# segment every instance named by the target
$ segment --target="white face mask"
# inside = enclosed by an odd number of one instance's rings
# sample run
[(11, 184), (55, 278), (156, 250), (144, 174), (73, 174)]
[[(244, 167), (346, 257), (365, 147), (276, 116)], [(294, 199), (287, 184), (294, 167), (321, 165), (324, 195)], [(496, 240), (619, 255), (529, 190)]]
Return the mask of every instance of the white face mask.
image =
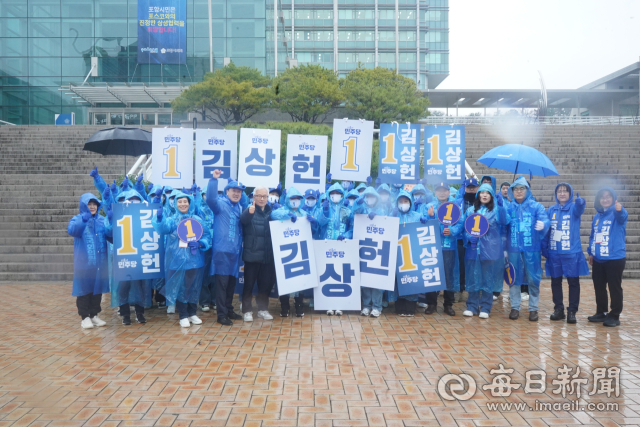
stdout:
[(135, 198), (137, 199), (134, 199), (128, 200), (132, 203), (137, 204), (141, 203), (139, 199)]
[(313, 208), (316, 205), (317, 201), (318, 200), (311, 198), (307, 198), (309, 199), (305, 199), (305, 203), (307, 207)]
[(278, 197), (277, 195), (269, 195), (268, 197), (268, 201), (271, 203), (277, 203), (279, 198)]
[(346, 190), (349, 186), (352, 183), (349, 181), (343, 181), (341, 184), (343, 188), (344, 189)]
[(380, 200), (384, 203), (386, 203), (389, 199), (389, 194), (385, 193), (384, 193), (380, 195)]
[(174, 205), (174, 199), (171, 199), (170, 197), (169, 202), (170, 207), (172, 207), (173, 209)]
[(342, 199), (342, 195), (338, 194), (333, 194), (329, 196), (331, 197), (330, 198), (333, 203), (339, 203)]
[(351, 198), (348, 201), (350, 207), (354, 206), (355, 202), (355, 199)]
[(377, 201), (376, 197), (374, 196), (366, 196), (365, 199), (365, 203), (370, 207), (375, 205)]
[(299, 208), (301, 201), (300, 199), (292, 199), (291, 198), (290, 203), (291, 208), (295, 209)]
[(410, 207), (410, 203), (400, 203), (399, 205), (398, 203), (398, 208), (401, 212), (405, 213), (409, 211)]

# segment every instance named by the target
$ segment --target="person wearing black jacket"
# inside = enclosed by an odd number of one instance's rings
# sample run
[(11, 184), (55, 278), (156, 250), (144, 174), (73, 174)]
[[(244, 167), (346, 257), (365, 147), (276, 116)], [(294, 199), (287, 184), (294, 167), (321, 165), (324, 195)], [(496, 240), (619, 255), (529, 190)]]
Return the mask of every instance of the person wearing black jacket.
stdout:
[(243, 228), (244, 244), (243, 248), (244, 274), (244, 285), (242, 299), (242, 308), (244, 321), (253, 321), (252, 304), (252, 291), (257, 279), (258, 287), (258, 293), (256, 300), (258, 307), (258, 317), (268, 321), (274, 318), (268, 313), (269, 295), (275, 282), (275, 269), (269, 223), (271, 208), (268, 204), (268, 189), (264, 187), (257, 187), (254, 191), (253, 203), (240, 214), (240, 221)]

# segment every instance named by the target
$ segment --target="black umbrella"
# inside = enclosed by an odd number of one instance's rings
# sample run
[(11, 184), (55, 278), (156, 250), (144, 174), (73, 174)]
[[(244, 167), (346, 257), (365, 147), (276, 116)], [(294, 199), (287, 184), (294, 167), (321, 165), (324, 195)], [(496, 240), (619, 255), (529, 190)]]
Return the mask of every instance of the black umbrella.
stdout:
[(83, 150), (94, 152), (104, 155), (125, 155), (125, 177), (127, 173), (126, 164), (126, 155), (138, 156), (152, 153), (152, 133), (142, 129), (133, 127), (114, 127), (103, 129), (93, 134), (85, 144)]

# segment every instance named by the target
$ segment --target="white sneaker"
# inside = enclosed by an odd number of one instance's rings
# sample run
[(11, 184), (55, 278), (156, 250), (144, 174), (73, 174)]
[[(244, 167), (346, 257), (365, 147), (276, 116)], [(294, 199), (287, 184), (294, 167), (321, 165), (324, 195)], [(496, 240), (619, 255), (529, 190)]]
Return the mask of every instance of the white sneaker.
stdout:
[(179, 322), (181, 327), (186, 328), (190, 327), (191, 325), (188, 318), (183, 318), (182, 320), (181, 318)]
[(335, 315), (337, 316), (341, 316), (343, 314), (341, 310), (335, 310)]
[(496, 301), (498, 298), (495, 294), (493, 297), (493, 301)]
[(419, 302), (417, 303), (418, 307), (425, 308), (427, 307), (427, 304), (425, 303)]
[(91, 319), (92, 324), (99, 327), (105, 326), (107, 324), (106, 322), (102, 320), (101, 320), (97, 315), (92, 318)]
[(361, 315), (364, 316), (369, 316), (370, 314), (370, 310), (368, 308), (364, 308), (361, 312)]
[(327, 310), (326, 314), (329, 316), (333, 316), (334, 315), (334, 311), (332, 310)]
[(167, 313), (170, 314), (174, 314), (175, 312), (175, 310), (176, 306), (174, 305), (170, 305), (168, 306), (167, 307)]
[(470, 311), (470, 310), (466, 310), (463, 312), (463, 316), (467, 317), (471, 317), (473, 316), (473, 312)]
[(529, 299), (529, 294), (527, 293), (521, 293), (521, 301), (528, 301)]
[(201, 308), (202, 311), (204, 312), (208, 312), (210, 311), (210, 307), (207, 305), (203, 305)]
[(376, 318), (380, 316), (381, 314), (381, 312), (376, 309), (373, 309), (371, 312), (371, 316)]
[(243, 314), (243, 320), (246, 322), (251, 322), (253, 321), (253, 317), (252, 312), (248, 312)]
[(273, 320), (273, 316), (267, 311), (266, 310), (262, 311), (258, 311), (258, 317), (263, 319), (266, 320)]
[(195, 325), (199, 325), (203, 323), (201, 319), (197, 316), (196, 315), (189, 317), (188, 320)]
[(242, 304), (240, 301), (239, 306), (239, 310), (241, 313), (242, 309)]
[(94, 324), (93, 323), (89, 317), (87, 317), (81, 321), (81, 326), (84, 329), (90, 329), (94, 328)]
[(489, 318), (489, 314), (485, 312), (481, 312), (479, 315), (479, 318), (485, 319)]

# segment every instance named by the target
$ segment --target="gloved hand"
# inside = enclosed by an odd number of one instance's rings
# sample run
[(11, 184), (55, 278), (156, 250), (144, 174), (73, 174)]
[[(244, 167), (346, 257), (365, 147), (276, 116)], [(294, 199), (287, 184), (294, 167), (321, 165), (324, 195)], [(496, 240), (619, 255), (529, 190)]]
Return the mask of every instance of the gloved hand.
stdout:
[(93, 178), (97, 178), (95, 177), (99, 176), (98, 170), (96, 165), (96, 167), (90, 172), (90, 176)]
[(361, 196), (356, 200), (356, 204), (359, 205), (363, 204), (364, 202), (364, 196)]
[(196, 192), (201, 193), (201, 187), (197, 186), (196, 187)]
[(164, 187), (162, 188), (158, 188), (155, 193), (154, 192), (155, 197), (160, 198), (161, 198), (161, 197), (163, 193)]
[(502, 206), (501, 207), (504, 205), (504, 201), (503, 196), (499, 193), (497, 194), (496, 195), (496, 199), (498, 206)]
[(182, 187), (181, 192), (185, 194), (190, 194), (188, 190), (184, 187)]
[(147, 186), (147, 193), (148, 193), (152, 190), (154, 185), (152, 184), (154, 183), (149, 182), (149, 184)]
[(544, 223), (541, 221), (536, 221), (535, 226), (536, 227), (534, 227), (536, 231), (540, 231), (544, 229)]
[(161, 207), (157, 209), (157, 218), (158, 222), (161, 222), (163, 217), (163, 210)]
[(477, 246), (478, 240), (479, 242), (479, 237), (474, 236), (470, 236), (469, 239), (469, 243), (470, 241), (471, 248), (476, 248)]
[(136, 180), (136, 184), (139, 185), (143, 180), (143, 175), (139, 175)]
[(369, 213), (368, 216), (369, 219), (372, 220), (374, 219), (376, 215), (375, 212), (373, 212), (373, 211)]
[(192, 249), (199, 249), (201, 245), (200, 242), (196, 241), (192, 241), (188, 242), (188, 247)]
[(272, 208), (272, 210), (276, 210), (282, 207), (281, 206), (280, 204), (276, 202), (277, 203), (273, 203)]
[(312, 224), (316, 224), (317, 222), (317, 221), (312, 215), (308, 214), (307, 215), (306, 217), (308, 221)]
[(576, 196), (575, 203), (576, 205), (580, 205), (581, 206), (586, 204), (586, 203), (585, 199), (581, 198), (578, 192), (576, 192)]
[(345, 207), (349, 207), (349, 199), (345, 197), (344, 200), (343, 204)]
[(420, 221), (422, 224), (426, 224), (428, 220), (428, 218), (424, 216), (421, 216)]
[(355, 183), (351, 182), (348, 187), (347, 189), (347, 193), (348, 192), (354, 189), (354, 184)]
[(423, 203), (421, 202), (415, 202), (413, 206), (413, 211), (419, 211), (420, 207)]
[(82, 221), (85, 223), (89, 221), (92, 217), (92, 214), (89, 212), (84, 212), (82, 215)]
[(113, 212), (111, 208), (108, 208), (107, 213), (107, 218), (110, 223), (111, 221), (113, 216)]
[(367, 186), (370, 186), (373, 180), (371, 176), (368, 176), (366, 179)]
[(104, 191), (104, 193), (103, 195), (105, 199), (109, 197), (110, 197), (111, 191), (110, 187), (108, 186), (107, 186)]
[(295, 223), (297, 220), (297, 216), (292, 212), (289, 213), (290, 220), (291, 218), (292, 223)]
[(380, 186), (382, 183), (382, 181), (380, 177), (377, 177), (375, 181), (376, 185), (376, 186)]
[(328, 216), (329, 214), (329, 203), (328, 199), (325, 199), (322, 204), (323, 212), (325, 216)]
[(326, 176), (326, 181), (329, 182), (332, 180), (332, 174), (330, 173), (329, 172)]
[(123, 191), (127, 190), (131, 187), (131, 183), (127, 177), (126, 176), (122, 183), (122, 185)]
[(345, 240), (344, 234), (343, 236), (342, 234), (336, 239), (339, 241)]
[(115, 179), (114, 181), (111, 185), (110, 187), (111, 191), (111, 193), (113, 193), (115, 195), (117, 191), (117, 187), (118, 188)]

